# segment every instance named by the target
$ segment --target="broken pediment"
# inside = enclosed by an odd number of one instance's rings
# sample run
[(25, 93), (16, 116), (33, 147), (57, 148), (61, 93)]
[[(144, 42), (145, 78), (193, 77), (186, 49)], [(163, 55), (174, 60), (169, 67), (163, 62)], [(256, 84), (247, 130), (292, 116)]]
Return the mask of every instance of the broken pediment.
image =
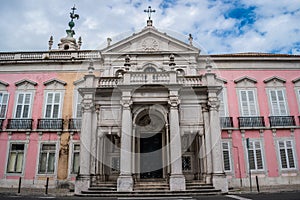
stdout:
[(165, 33), (160, 32), (152, 27), (145, 27), (142, 31), (124, 39), (114, 44), (109, 46), (102, 50), (102, 54), (117, 53), (132, 53), (136, 52), (143, 53), (168, 52), (175, 52), (179, 53), (182, 52), (195, 53), (199, 54), (201, 50), (189, 44), (187, 44), (175, 38), (171, 37)]

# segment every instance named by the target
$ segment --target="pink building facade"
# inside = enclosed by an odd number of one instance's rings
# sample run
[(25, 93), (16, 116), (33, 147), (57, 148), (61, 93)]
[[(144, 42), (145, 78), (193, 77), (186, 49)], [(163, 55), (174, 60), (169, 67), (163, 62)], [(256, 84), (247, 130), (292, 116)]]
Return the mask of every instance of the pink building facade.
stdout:
[[(74, 38), (63, 39), (59, 49), (40, 52), (12, 52), (0, 53), (0, 106), (1, 110), (0, 155), (0, 185), (4, 187), (17, 187), (20, 176), (24, 187), (44, 187), (46, 178), (50, 178), (50, 187), (60, 187), (76, 184), (75, 178), (81, 175), (87, 176), (89, 184), (99, 171), (107, 173), (98, 175), (104, 181), (117, 182), (122, 164), (118, 150), (106, 153), (111, 155), (111, 169), (106, 169), (94, 155), (89, 155), (89, 165), (84, 162), (86, 157), (81, 156), (82, 148), (81, 126), (84, 133), (89, 130), (88, 134), (108, 137), (116, 145), (123, 128), (118, 125), (100, 126), (101, 119), (109, 121), (111, 113), (107, 105), (100, 105), (103, 100), (101, 91), (115, 86), (130, 66), (132, 70), (128, 74), (153, 74), (163, 78), (168, 77), (165, 73), (175, 74), (176, 80), (183, 80), (195, 87), (202, 88), (206, 92), (210, 86), (204, 87), (205, 82), (209, 82), (207, 77), (211, 75), (218, 84), (214, 86), (214, 94), (218, 94), (217, 109), (220, 119), (213, 121), (205, 119), (204, 104), (209, 107), (210, 103), (199, 103), (200, 117), (198, 129), (190, 130), (191, 125), (182, 126), (183, 112), (179, 100), (177, 109), (178, 130), (172, 129), (179, 134), (183, 132), (181, 139), (183, 144), (184, 134), (193, 133), (200, 137), (214, 133), (216, 141), (210, 141), (211, 149), (220, 148), (211, 155), (208, 150), (204, 157), (199, 158), (198, 153), (203, 150), (200, 143), (205, 141), (197, 138), (191, 142), (192, 150), (183, 155), (179, 166), (180, 180), (183, 185), (189, 182), (211, 184), (218, 189), (227, 192), (229, 187), (250, 187), (249, 171), (254, 185), (256, 175), (260, 185), (300, 184), (300, 121), (300, 56), (256, 53), (212, 55), (202, 55), (197, 48), (161, 33), (148, 24), (146, 28), (137, 34), (99, 51), (80, 50)], [(95, 106), (88, 111), (91, 112), (90, 121), (83, 120), (81, 111), (86, 109), (88, 100), (99, 103), (100, 107)], [(213, 182), (216, 175), (226, 177), (227, 185), (219, 186)], [(174, 169), (172, 164), (159, 174), (160, 178), (169, 179), (168, 170)], [(160, 93), (154, 93), (148, 88), (145, 93), (151, 91), (151, 98), (166, 98)], [(209, 167), (220, 166), (218, 173), (209, 172)], [(175, 190), (186, 190), (185, 186), (172, 185)], [(168, 102), (164, 99), (161, 107), (169, 108)], [(134, 45), (127, 49), (122, 47), (127, 42)], [(212, 155), (220, 156), (219, 163), (216, 163)], [(93, 146), (93, 138), (88, 138), (91, 143), (91, 149), (99, 149)], [(201, 96), (202, 100), (208, 101), (210, 92), (208, 96)], [(132, 68), (129, 58), (137, 63)], [(88, 81), (90, 77), (95, 77), (92, 84)], [(144, 99), (138, 99), (145, 104), (149, 102)], [(98, 124), (94, 128), (86, 123)], [(115, 61), (111, 61), (116, 54), (119, 53)], [(130, 80), (135, 84), (142, 80)], [(139, 101), (133, 103), (138, 109)], [(208, 132), (205, 123), (209, 125), (210, 132)], [(168, 127), (163, 130), (167, 136)], [(149, 178), (156, 178), (153, 172)], [(94, 88), (93, 93), (86, 88)], [(187, 117), (185, 121), (194, 120)], [(94, 98), (87, 99), (92, 94)], [(88, 174), (82, 174), (84, 169)], [(143, 84), (147, 85), (143, 78)]]

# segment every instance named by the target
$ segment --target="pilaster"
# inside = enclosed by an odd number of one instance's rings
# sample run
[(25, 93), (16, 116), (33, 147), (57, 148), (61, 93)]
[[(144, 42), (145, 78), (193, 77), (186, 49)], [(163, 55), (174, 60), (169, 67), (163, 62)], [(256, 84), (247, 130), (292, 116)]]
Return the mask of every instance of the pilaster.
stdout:
[(132, 164), (132, 151), (131, 153), (132, 147), (132, 118), (131, 107), (130, 107), (132, 103), (131, 98), (131, 93), (128, 91), (124, 92), (123, 90), (121, 105), (122, 104), (123, 108), (122, 115), (122, 125), (121, 140), (120, 161), (120, 176), (118, 177), (117, 184), (117, 190), (120, 191), (126, 191), (128, 192), (133, 191)]
[(171, 174), (169, 182), (170, 184), (170, 190), (173, 191), (184, 191), (186, 188), (184, 175), (182, 173), (182, 156), (181, 139), (179, 123), (178, 104), (179, 106), (180, 101), (178, 97), (178, 91), (170, 91), (169, 103), (170, 107), (170, 148), (171, 160), (170, 158), (171, 164)]

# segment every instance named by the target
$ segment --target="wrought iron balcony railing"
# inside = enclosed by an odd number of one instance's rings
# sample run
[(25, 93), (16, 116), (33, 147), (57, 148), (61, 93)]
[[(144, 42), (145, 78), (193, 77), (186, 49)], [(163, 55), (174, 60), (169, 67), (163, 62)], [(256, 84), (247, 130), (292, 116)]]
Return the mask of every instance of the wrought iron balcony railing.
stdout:
[(220, 117), (220, 124), (221, 128), (232, 128), (233, 126), (233, 121), (232, 117)]
[(271, 127), (278, 126), (294, 126), (296, 125), (294, 116), (269, 116), (270, 125)]
[(2, 130), (2, 126), (4, 121), (4, 119), (0, 119), (0, 130)]
[(59, 129), (61, 130), (63, 129), (63, 125), (64, 121), (63, 119), (38, 119), (38, 124), (37, 129), (49, 129), (47, 130), (53, 129), (57, 129), (55, 130)]
[(264, 117), (262, 116), (256, 116), (252, 117), (238, 117), (238, 121), (240, 129), (241, 127), (245, 128), (258, 127), (264, 127), (265, 125)]
[(8, 119), (7, 128), (8, 129), (32, 129), (32, 125), (33, 119)]
[(81, 119), (69, 119), (69, 129), (76, 130), (81, 129)]

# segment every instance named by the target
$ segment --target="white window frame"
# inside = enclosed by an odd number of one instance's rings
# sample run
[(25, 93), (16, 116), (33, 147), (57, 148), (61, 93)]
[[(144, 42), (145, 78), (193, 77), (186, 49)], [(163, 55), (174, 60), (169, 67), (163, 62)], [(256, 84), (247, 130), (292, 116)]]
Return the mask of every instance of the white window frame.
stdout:
[(295, 89), (296, 93), (297, 100), (299, 112), (300, 112), (300, 88), (298, 87)]
[[(223, 112), (224, 114), (222, 115), (221, 111), (220, 113), (219, 111), (220, 117), (227, 117), (229, 116), (228, 109), (227, 93), (227, 88), (223, 87), (223, 88), (218, 97), (219, 97), (220, 103), (220, 108), (223, 108), (224, 111)], [(218, 110), (220, 111), (220, 109)]]
[[(39, 154), (37, 162), (36, 173), (37, 175), (41, 175), (56, 176), (57, 173), (59, 152), (59, 143), (57, 142), (49, 142), (41, 141), (39, 145)], [(42, 172), (38, 172), (40, 171), (40, 163), (41, 163), (40, 161), (42, 153), (42, 148), (43, 144), (48, 144), (55, 145), (56, 149), (55, 150), (54, 170), (53, 174), (51, 171), (51, 173), (45, 172), (46, 173)], [(46, 168), (47, 170), (47, 167)]]
[[(2, 116), (0, 115), (0, 119), (5, 119), (6, 117), (8, 106), (9, 100), (9, 96), (10, 96), (8, 92), (4, 91), (0, 91), (0, 94), (2, 94), (2, 98), (0, 100), (0, 114), (1, 114), (2, 110), (2, 106), (4, 105), (6, 106), (4, 112), (4, 116), (1, 117)], [(5, 102), (3, 102), (4, 96), (5, 95), (7, 95), (7, 101)]]
[[(251, 169), (251, 173), (252, 171), (257, 172), (264, 172), (266, 168), (265, 164), (264, 155), (263, 141), (259, 139), (249, 139), (249, 148), (251, 147), (250, 143), (252, 143), (252, 147), (255, 147), (254, 149), (252, 148), (253, 153), (254, 157), (254, 163), (255, 169)], [(262, 169), (258, 169), (258, 167), (256, 151), (255, 142), (259, 142), (260, 145), (261, 155)], [(248, 171), (250, 167), (249, 156), (249, 150), (251, 150), (250, 148), (248, 151), (247, 145), (245, 140), (245, 144), (246, 160)]]
[(81, 115), (80, 117), (78, 117), (78, 112), (79, 112), (78, 110), (79, 106), (81, 110), (81, 104), (82, 98), (77, 89), (74, 91), (74, 99), (75, 99), (73, 107), (74, 108), (73, 111), (73, 118), (77, 119), (81, 119), (82, 117), (82, 112)]
[[(5, 171), (7, 175), (15, 175), (13, 174), (19, 175), (23, 175), (24, 173), (26, 161), (27, 147), (27, 146), (26, 142), (22, 141), (9, 141), (8, 143), (7, 152), (7, 156), (5, 168)], [(11, 149), (13, 144), (23, 144), (24, 146), (24, 150), (22, 164), (22, 171), (20, 172), (9, 172), (8, 170), (8, 166), (10, 157)]]
[(79, 153), (79, 160), (78, 167), (80, 167), (80, 148), (79, 150), (75, 150), (75, 146), (78, 145), (79, 145), (79, 149), (80, 147), (80, 142), (72, 142), (72, 148), (71, 152), (72, 151), (70, 155), (71, 155), (70, 158), (70, 164), (69, 169), (70, 175), (76, 175), (77, 173), (78, 172), (74, 172), (74, 155), (75, 153)]
[[(62, 102), (63, 96), (62, 92), (52, 91), (47, 91), (45, 92), (44, 105), (44, 113), (43, 115), (45, 119), (56, 119), (61, 118), (62, 110)], [(57, 117), (53, 117), (54, 111), (54, 106), (58, 104), (59, 106), (58, 111), (58, 115)], [(46, 117), (47, 111), (47, 106), (50, 105), (51, 105), (51, 110), (50, 117)], [(48, 102), (47, 102), (48, 100), (48, 95), (52, 93), (53, 95), (53, 103), (52, 101), (49, 105)], [(58, 93), (60, 97), (59, 102), (60, 103), (55, 103), (54, 101), (56, 93), (57, 95)]]
[[(279, 163), (279, 167), (281, 171), (297, 170), (297, 165), (296, 154), (294, 140), (292, 139), (285, 138), (281, 138), (277, 140), (277, 154)], [(284, 142), (284, 147), (286, 159), (287, 164), (287, 168), (283, 168), (282, 166), (282, 162), (280, 150), (281, 150), (279, 142)], [(293, 157), (294, 167), (290, 167), (290, 162), (287, 150), (287, 142), (289, 142), (291, 143), (291, 147), (293, 155)]]
[[(30, 119), (32, 114), (32, 110), (33, 96), (34, 96), (33, 92), (28, 92), (18, 91), (20, 92), (16, 92), (15, 103), (14, 114), (14, 118), (17, 119)], [(24, 97), (22, 104), (21, 103), (22, 107), (21, 116), (17, 118), (16, 113), (17, 115), (17, 108), (19, 104), (18, 105), (19, 96), (20, 95), (22, 94), (26, 97), (27, 94), (30, 94), (30, 101), (29, 99), (30, 103), (25, 105), (29, 105), (28, 114), (28, 116), (27, 117), (23, 117), (24, 107), (25, 99)]]
[[(285, 88), (269, 88), (268, 91), (268, 99), (270, 112), (270, 116), (287, 116), (289, 115), (288, 104), (286, 96), (286, 92)], [(283, 95), (284, 104), (285, 110), (286, 113), (281, 113), (280, 104), (280, 102), (278, 100), (278, 91), (281, 91)], [(275, 113), (274, 112), (274, 106), (275, 106), (272, 101), (271, 94), (272, 91), (275, 91), (276, 93), (276, 97), (277, 103), (276, 101), (277, 105), (278, 103), (277, 108), (279, 112), (279, 114)]]
[[(232, 149), (231, 142), (229, 141), (223, 140), (222, 143), (222, 149), (223, 161), (224, 171), (227, 172), (232, 172), (233, 168), (232, 154), (230, 153), (232, 153), (231, 150)], [(228, 152), (229, 164), (229, 168), (231, 169), (227, 170), (225, 168), (225, 164), (224, 155), (224, 151), (227, 151)], [(227, 144), (228, 149), (224, 149), (224, 148), (223, 144)]]
[[(257, 92), (255, 88), (242, 88), (238, 89), (238, 98), (239, 102), (240, 116), (243, 117), (250, 117), (259, 116), (259, 108), (257, 98)], [(245, 114), (245, 112), (243, 108), (242, 93), (242, 92), (246, 92), (247, 104), (247, 106), (248, 114)], [(251, 113), (251, 102), (249, 100), (249, 92), (252, 92), (253, 94), (253, 101), (254, 101), (252, 106), (254, 106), (255, 112), (256, 113)]]

